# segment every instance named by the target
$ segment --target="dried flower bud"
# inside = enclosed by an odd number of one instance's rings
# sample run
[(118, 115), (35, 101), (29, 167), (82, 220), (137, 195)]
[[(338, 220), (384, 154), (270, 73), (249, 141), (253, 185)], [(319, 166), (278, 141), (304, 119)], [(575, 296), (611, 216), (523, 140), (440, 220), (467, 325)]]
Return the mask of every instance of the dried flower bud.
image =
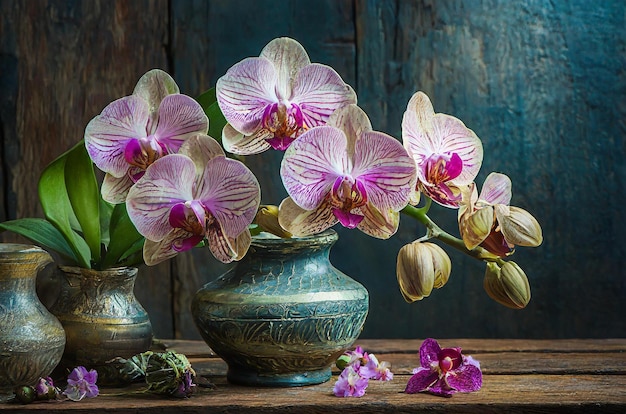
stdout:
[(195, 385), (193, 381), (195, 373), (185, 355), (170, 351), (162, 353), (152, 353), (147, 356), (147, 363), (145, 371), (145, 378), (149, 391), (159, 394), (170, 395), (181, 398), (188, 397), (193, 393)]
[(501, 228), (502, 233), (508, 242), (515, 245), (533, 247), (539, 246), (543, 242), (542, 234), (542, 230), (537, 220), (528, 212), (518, 207), (510, 206), (496, 205), (496, 215)]
[(485, 290), (490, 297), (497, 302), (505, 306), (515, 309), (522, 309), (529, 303), (531, 296), (529, 282), (523, 270), (514, 262), (506, 262), (501, 268), (497, 263), (488, 262), (483, 285)]
[(281, 227), (278, 220), (278, 207), (274, 205), (264, 205), (259, 207), (257, 214), (255, 218), (255, 223), (260, 227), (262, 231), (266, 231), (275, 235), (282, 238), (291, 238), (292, 234)]
[(19, 402), (23, 404), (28, 404), (33, 402), (36, 398), (36, 392), (34, 388), (30, 386), (19, 386), (14, 389), (15, 399)]
[(459, 215), (459, 230), (465, 245), (470, 250), (481, 244), (490, 234), (493, 228), (495, 221), (494, 206), (487, 206), (477, 210), (471, 214), (467, 214)]
[(442, 287), (447, 281), (449, 277), (451, 269), (451, 262), (445, 251), (438, 246), (432, 243), (413, 242), (413, 243), (403, 246), (398, 253), (397, 264), (397, 277), (399, 286), (402, 294), (405, 300), (410, 303), (424, 298), (430, 295), (432, 289)]

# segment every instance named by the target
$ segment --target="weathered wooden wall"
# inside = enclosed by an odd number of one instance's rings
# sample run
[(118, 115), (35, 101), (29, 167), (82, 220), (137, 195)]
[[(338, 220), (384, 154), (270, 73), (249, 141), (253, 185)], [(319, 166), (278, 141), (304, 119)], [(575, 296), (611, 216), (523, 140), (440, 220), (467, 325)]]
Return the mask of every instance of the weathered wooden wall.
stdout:
[[(623, 1), (543, 0), (512, 2), (502, 0), (430, 1), (304, 0), (110, 1), (0, 0), (0, 220), (40, 215), (35, 186), (42, 167), (82, 137), (85, 124), (109, 102), (131, 92), (136, 81), (148, 68), (161, 67), (173, 75), (183, 92), (193, 96), (210, 87), (235, 62), (258, 53), (271, 38), (291, 35), (303, 44), (313, 60), (333, 66), (356, 91), (375, 128), (399, 137), (401, 117), (409, 98), (417, 89), (429, 93), (437, 111), (457, 115), (484, 140), (485, 156), (479, 184), (491, 170), (508, 174), (513, 180), (513, 203), (532, 212), (543, 225), (545, 243), (537, 249), (519, 249), (513, 257), (528, 273), (534, 298), (524, 311), (512, 311), (490, 301), (482, 289), (483, 265), (452, 251), (453, 272), (448, 285), (421, 302), (409, 305), (403, 302), (395, 280), (395, 257), (400, 246), (421, 236), (422, 228), (403, 217), (399, 233), (388, 241), (377, 241), (355, 231), (339, 230), (340, 240), (331, 253), (334, 264), (369, 288), (372, 306), (363, 337), (592, 337), (625, 336), (626, 254), (623, 240), (626, 228), (622, 213), (626, 191), (626, 5)], [(151, 316), (157, 336), (198, 337), (187, 307), (195, 290), (227, 268), (213, 260), (207, 251), (196, 250), (155, 268), (141, 268), (136, 291)], [(284, 194), (277, 172), (280, 153), (248, 157), (262, 184), (264, 202), (278, 203)], [(450, 230), (455, 230), (456, 212), (434, 207), (431, 215)], [(0, 234), (0, 240), (16, 240), (11, 234)], [(41, 282), (53, 286), (54, 274)]]

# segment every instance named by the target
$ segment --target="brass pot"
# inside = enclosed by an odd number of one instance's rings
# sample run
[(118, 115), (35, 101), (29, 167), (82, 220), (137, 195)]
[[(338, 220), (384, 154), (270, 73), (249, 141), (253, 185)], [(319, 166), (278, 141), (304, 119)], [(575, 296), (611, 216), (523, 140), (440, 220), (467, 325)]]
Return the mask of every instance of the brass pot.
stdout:
[(19, 244), (0, 243), (0, 388), (3, 393), (10, 392), (15, 385), (35, 385), (39, 377), (47, 377), (60, 361), (66, 342), (63, 328), (57, 319), (42, 304), (36, 294), (36, 277), (38, 272), (53, 260), (50, 255), (39, 247)]
[(63, 276), (59, 297), (50, 309), (62, 324), (67, 336), (67, 343), (61, 364), (65, 368), (71, 368), (79, 365), (97, 369), (107, 361), (115, 357), (128, 358), (135, 354), (144, 352), (150, 348), (152, 340), (152, 327), (147, 313), (134, 295), (134, 285), (137, 272), (137, 268), (127, 267), (115, 268), (100, 271), (86, 268), (59, 266)]
[(331, 377), (331, 369), (337, 357), (352, 345), (361, 332), (368, 312), (369, 304), (368, 292), (363, 286), (334, 267), (329, 260), (330, 249), (339, 237), (333, 229), (314, 236), (290, 239), (266, 239), (254, 237), (248, 254), (230, 270), (215, 281), (208, 283), (196, 293), (192, 303), (192, 313), (196, 325), (205, 341), (228, 365), (227, 379), (231, 382), (244, 385), (280, 387), (309, 385), (327, 382)]

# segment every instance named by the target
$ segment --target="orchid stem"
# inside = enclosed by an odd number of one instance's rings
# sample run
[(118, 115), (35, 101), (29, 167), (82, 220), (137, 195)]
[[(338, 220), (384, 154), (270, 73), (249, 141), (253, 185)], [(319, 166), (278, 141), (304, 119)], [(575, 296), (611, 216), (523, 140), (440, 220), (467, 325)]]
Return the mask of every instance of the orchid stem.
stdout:
[(401, 212), (415, 219), (424, 225), (427, 230), (427, 234), (426, 238), (436, 238), (450, 246), (466, 254), (479, 260), (485, 261), (496, 262), (502, 264), (503, 262), (501, 258), (495, 256), (485, 249), (479, 246), (472, 249), (468, 249), (462, 240), (453, 236), (442, 229), (433, 221), (426, 214), (430, 206), (430, 200), (428, 200), (425, 206), (421, 208), (417, 208), (409, 205), (402, 209)]

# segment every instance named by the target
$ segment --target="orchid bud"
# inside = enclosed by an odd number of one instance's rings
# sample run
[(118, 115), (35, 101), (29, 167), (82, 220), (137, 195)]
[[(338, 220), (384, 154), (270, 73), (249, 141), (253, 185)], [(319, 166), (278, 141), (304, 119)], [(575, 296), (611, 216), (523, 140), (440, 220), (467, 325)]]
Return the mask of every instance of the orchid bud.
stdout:
[(502, 233), (508, 242), (516, 245), (534, 247), (539, 246), (543, 241), (541, 228), (537, 220), (528, 212), (520, 208), (512, 206), (496, 205), (496, 215), (500, 224)]
[(279, 210), (277, 206), (273, 205), (264, 205), (259, 207), (257, 214), (255, 218), (255, 223), (260, 226), (262, 231), (266, 231), (275, 235), (282, 238), (291, 238), (292, 234), (281, 227), (278, 220), (278, 214)]
[(497, 302), (505, 306), (515, 309), (523, 309), (529, 302), (531, 297), (528, 279), (522, 269), (515, 262), (507, 262), (501, 267), (496, 263), (488, 262), (483, 285), (485, 290), (490, 297)]
[(451, 269), (451, 262), (445, 251), (438, 246), (432, 243), (413, 242), (413, 243), (403, 246), (398, 253), (397, 264), (397, 277), (399, 286), (402, 294), (405, 300), (410, 303), (428, 297), (434, 287), (438, 288), (444, 285), (447, 281), (449, 277)]
[(475, 211), (473, 214), (460, 216), (459, 219), (459, 231), (466, 247), (471, 250), (480, 244), (488, 237), (492, 230), (495, 222), (494, 207), (492, 206), (487, 206)]
[(337, 358), (336, 363), (336, 367), (342, 371), (345, 367), (349, 365), (352, 359), (350, 355), (344, 354), (341, 355), (341, 356)]

